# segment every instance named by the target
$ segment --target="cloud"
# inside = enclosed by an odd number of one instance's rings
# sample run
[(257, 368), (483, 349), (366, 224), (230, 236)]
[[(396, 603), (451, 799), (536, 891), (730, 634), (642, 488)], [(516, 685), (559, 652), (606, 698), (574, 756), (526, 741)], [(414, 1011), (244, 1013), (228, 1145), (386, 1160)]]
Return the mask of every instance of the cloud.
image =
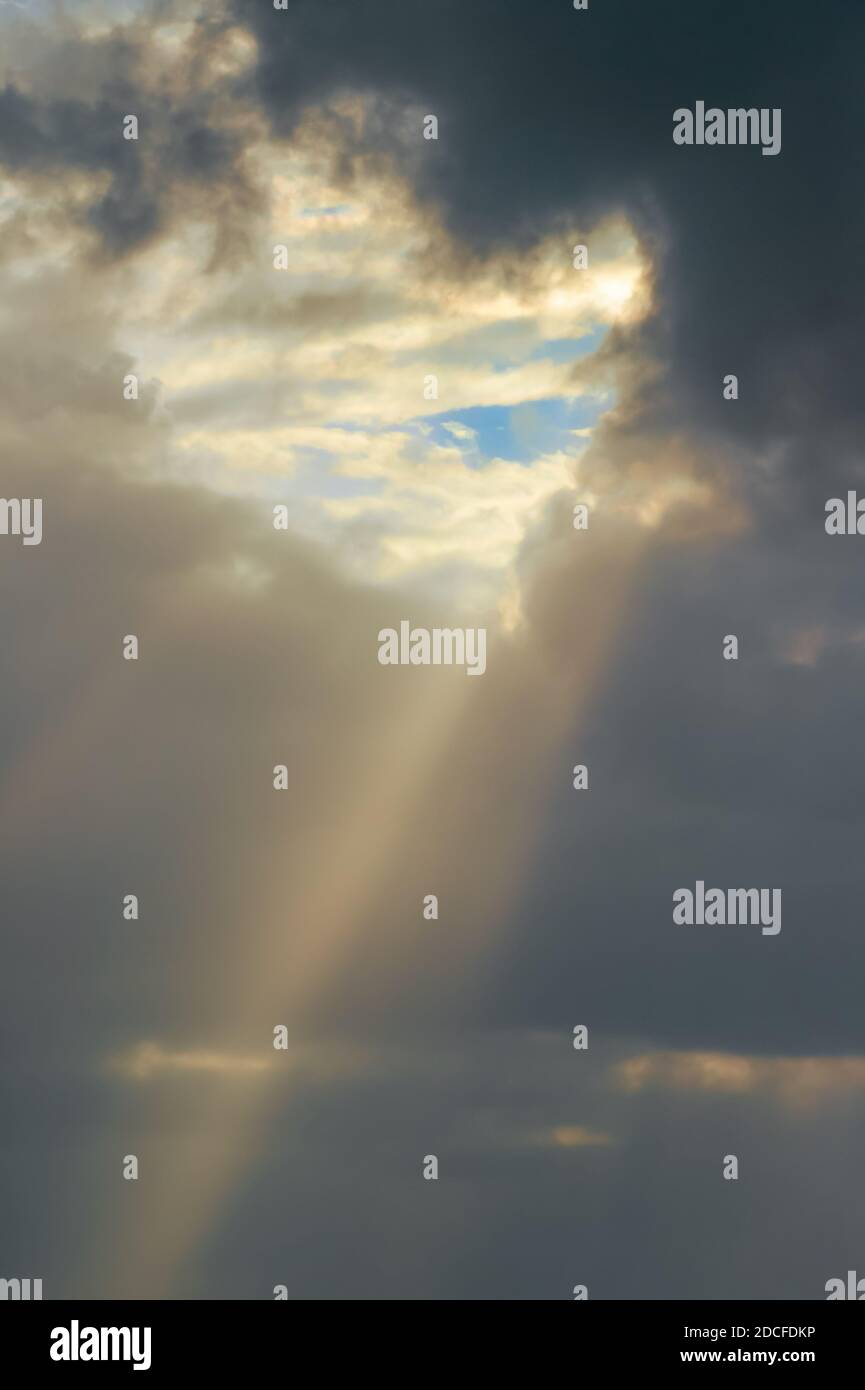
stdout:
[[(638, 322), (648, 308), (647, 267), (626, 221), (614, 213), (595, 230), (591, 271), (575, 272), (569, 257), (575, 230), (546, 237), (529, 251), (500, 246), (470, 257), (431, 207), (420, 205), (405, 173), (372, 155), (355, 160), (347, 180), (343, 157), (352, 132), (370, 118), (366, 102), (356, 98), (305, 114), (288, 142), (268, 137), (250, 91), (219, 55), (253, 52), (242, 30), (216, 21), (173, 28), (143, 19), (107, 35), (72, 26), (68, 72), (59, 90), (71, 100), (105, 48), (118, 45), (139, 85), (162, 86), (159, 122), (133, 143), (114, 138), (107, 114), (93, 116), (103, 140), (86, 163), (90, 126), (74, 138), (75, 158), (50, 139), (45, 150), (58, 167), (40, 181), (40, 152), (21, 141), (5, 161), (9, 195), (0, 240), (15, 263), (15, 296), (5, 315), (15, 333), (19, 312), (33, 313), (81, 344), (95, 315), (92, 350), (103, 334), (113, 342), (101, 355), (116, 371), (114, 390), (134, 370), (151, 418), (165, 433), (158, 473), (241, 495), (288, 503), (296, 530), (333, 546), (351, 572), (387, 583), (412, 577), (450, 600), (461, 594), (477, 609), (500, 602), (520, 543), (550, 498), (570, 485), (597, 416), (612, 403), (609, 379), (593, 360), (598, 341), (615, 326)], [(105, 184), (102, 162), (132, 147), (134, 195), (148, 204), (154, 225), (124, 236), (109, 256), (94, 262), (79, 228)], [(225, 166), (195, 159), (179, 173), (175, 119), (186, 103), (201, 106), (211, 131), (225, 130)], [(53, 102), (57, 54), (50, 48), (28, 73), (32, 93), (10, 95), (38, 130), (37, 102)], [(214, 253), (213, 222), (231, 238), (236, 254)], [(488, 412), (485, 428), (452, 417), (455, 411)], [(35, 302), (33, 286), (52, 284), (51, 310)], [(289, 247), (289, 272), (274, 270), (273, 248)], [(52, 228), (59, 202), (67, 208), (60, 244)], [(236, 174), (231, 202), (223, 208), (222, 181)]]
[(269, 1058), (258, 1056), (240, 1056), (204, 1050), (172, 1051), (155, 1042), (142, 1042), (126, 1054), (113, 1060), (112, 1067), (121, 1074), (138, 1081), (147, 1081), (162, 1075), (209, 1073), (219, 1078), (249, 1077), (271, 1070), (272, 1064)]
[(764, 1093), (791, 1107), (805, 1106), (858, 1093), (865, 1088), (865, 1058), (841, 1057), (762, 1058), (712, 1052), (667, 1052), (637, 1055), (618, 1063), (615, 1069), (616, 1080), (627, 1092), (637, 1092), (649, 1088), (740, 1095)]
[(453, 421), (443, 422), (443, 428), (451, 434), (458, 440), (468, 442), (475, 440), (477, 437), (477, 431), (459, 422)]
[(602, 1132), (593, 1131), (582, 1126), (570, 1125), (562, 1125), (554, 1127), (545, 1138), (544, 1142), (566, 1149), (590, 1147), (604, 1147), (614, 1142), (611, 1136)]
[[(572, 220), (590, 229), (614, 209), (625, 214), (654, 265), (655, 316), (629, 345), (661, 370), (651, 394), (634, 383), (628, 399), (638, 432), (611, 421), (593, 458), (599, 469), (630, 473), (648, 430), (670, 439), (685, 430), (707, 449), (700, 468), (732, 478), (753, 505), (774, 515), (799, 515), (841, 480), (862, 476), (855, 441), (862, 431), (862, 399), (851, 363), (864, 292), (853, 271), (865, 226), (865, 204), (848, 162), (863, 124), (854, 62), (865, 22), (861, 7), (837, 0), (816, 30), (807, 0), (770, 0), (748, 16), (749, 46), (741, 52), (740, 4), (709, 32), (704, 16), (677, 3), (647, 5), (631, 0), (590, 21), (564, 4), (501, 6), (497, 0), (479, 0), (470, 13), (455, 0), (431, 9), (419, 0), (377, 0), (374, 25), (365, 25), (350, 0), (336, 0), (325, 16), (314, 0), (299, 0), (284, 14), (235, 2), (234, 9), (260, 41), (256, 67), (265, 109), (276, 134), (291, 136), (311, 109), (337, 109), (348, 93), (375, 95), (379, 116), (354, 131), (353, 169), (374, 151), (410, 176), (423, 204), (440, 211), (449, 230), (474, 250), (507, 245), (529, 253), (541, 235)], [(699, 96), (722, 103), (783, 108), (784, 144), (780, 157), (769, 161), (749, 150), (683, 149), (672, 144), (672, 111)], [(441, 127), (438, 142), (422, 141), (412, 111), (435, 111)], [(739, 374), (740, 401), (724, 402), (720, 382), (727, 371)], [(784, 495), (764, 486), (766, 460), (784, 478)], [(825, 83), (817, 101), (809, 84), (817, 67)], [(482, 47), (486, 77), (482, 85), (474, 79)]]
[[(14, 70), (0, 94), (0, 162), (20, 186), (22, 199), (49, 193), (55, 208), (61, 208), (90, 253), (111, 262), (152, 244), (180, 220), (206, 221), (212, 234), (210, 264), (232, 261), (243, 243), (243, 223), (255, 207), (258, 195), (246, 166), (245, 148), (254, 133), (235, 93), (256, 53), (253, 42), (243, 29), (228, 22), (218, 10), (179, 29), (146, 14), (105, 30), (88, 24), (86, 13), (76, 22), (67, 16), (60, 26), (24, 23), (10, 31), (9, 66)], [(124, 122), (130, 114), (139, 121), (138, 139), (123, 139)]]

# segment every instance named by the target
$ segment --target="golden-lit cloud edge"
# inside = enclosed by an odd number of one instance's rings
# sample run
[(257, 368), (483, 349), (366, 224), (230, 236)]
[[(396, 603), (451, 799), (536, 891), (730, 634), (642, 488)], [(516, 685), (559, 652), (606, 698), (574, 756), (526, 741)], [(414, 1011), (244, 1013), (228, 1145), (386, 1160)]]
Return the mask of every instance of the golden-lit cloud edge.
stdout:
[(677, 1092), (741, 1096), (764, 1095), (793, 1108), (865, 1092), (865, 1057), (762, 1057), (713, 1051), (658, 1051), (634, 1055), (614, 1065), (611, 1072), (615, 1086), (630, 1095), (652, 1089)]

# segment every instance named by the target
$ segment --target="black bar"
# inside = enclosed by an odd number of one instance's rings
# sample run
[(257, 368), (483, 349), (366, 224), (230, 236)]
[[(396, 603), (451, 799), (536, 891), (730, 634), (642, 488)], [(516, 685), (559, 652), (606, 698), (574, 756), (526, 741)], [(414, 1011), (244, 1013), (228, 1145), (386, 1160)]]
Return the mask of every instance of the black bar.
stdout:
[[(539, 1377), (552, 1358), (564, 1358), (569, 1377), (593, 1363), (594, 1374), (635, 1368), (662, 1374), (673, 1368), (711, 1364), (761, 1365), (768, 1370), (794, 1363), (824, 1374), (856, 1367), (863, 1336), (862, 1316), (830, 1302), (578, 1302), (560, 1317), (528, 1312), (501, 1329), (480, 1300), (456, 1310), (401, 1312), (398, 1324), (348, 1302), (316, 1303), (301, 1300), (299, 1308), (278, 1302), (9, 1302), (0, 1307), (2, 1371), (49, 1372), (55, 1377), (131, 1374), (136, 1359), (150, 1380), (189, 1371), (203, 1384), (236, 1372), (271, 1374), (280, 1369), (287, 1376), (328, 1374), (344, 1358), (354, 1377), (385, 1371), (411, 1381), (438, 1372), (450, 1382), (478, 1356), (488, 1373), (500, 1359), (508, 1373)], [(52, 1345), (57, 1352), (79, 1352), (79, 1360), (52, 1360)], [(82, 1359), (93, 1348), (105, 1353), (105, 1360)], [(112, 1329), (119, 1334), (96, 1337), (89, 1329)], [(303, 1370), (307, 1356), (318, 1364)]]

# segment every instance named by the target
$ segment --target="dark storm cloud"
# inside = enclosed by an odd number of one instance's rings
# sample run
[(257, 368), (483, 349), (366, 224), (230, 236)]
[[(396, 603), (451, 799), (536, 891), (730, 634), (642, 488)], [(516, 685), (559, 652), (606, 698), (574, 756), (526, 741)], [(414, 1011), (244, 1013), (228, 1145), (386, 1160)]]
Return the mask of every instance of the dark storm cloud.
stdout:
[[(839, 1195), (855, 1192), (865, 1141), (865, 1126), (856, 1107), (830, 1115), (830, 1122), (844, 1126), (845, 1144), (827, 1143), (826, 1115), (783, 1117), (767, 1112), (762, 1098), (686, 1097), (640, 1098), (623, 1117), (627, 1142), (611, 1148), (541, 1151), (492, 1143), (480, 1153), (468, 1153), (454, 1138), (482, 1105), (517, 1110), (509, 1082), (513, 1059), (526, 1051), (526, 1038), (502, 1039), (482, 1075), (468, 1065), (448, 1073), (447, 1089), (364, 1082), (307, 1099), (302, 1134), (288, 1113), (273, 1129), (253, 1181), (237, 1196), (218, 1231), (210, 1236), (188, 1276), (188, 1295), (263, 1298), (275, 1282), (286, 1283), (290, 1298), (570, 1300), (575, 1283), (587, 1283), (590, 1299), (821, 1299), (826, 1279), (860, 1265), (865, 1223), (860, 1205)], [(559, 1073), (554, 1095), (561, 1112), (586, 1108), (586, 1082), (572, 1066), (569, 1078)], [(534, 1100), (550, 1100), (553, 1046), (531, 1077)], [(437, 1184), (416, 1179), (417, 1159), (431, 1144), (442, 1160)], [(740, 1155), (740, 1181), (721, 1180), (723, 1154)]]
[[(600, 0), (579, 14), (564, 0), (439, 0), (373, 0), (295, 1), (282, 13), (265, 0), (234, 7), (261, 41), (257, 88), (277, 132), (290, 133), (306, 105), (329, 101), (348, 90), (372, 94), (374, 118), (366, 143), (391, 152), (413, 176), (420, 193), (442, 205), (451, 228), (477, 248), (505, 241), (529, 244), (549, 225), (586, 225), (613, 208), (627, 212), (656, 256), (658, 316), (641, 335), (644, 349), (662, 357), (667, 379), (632, 402), (640, 427), (690, 428), (738, 441), (750, 451), (777, 444), (807, 502), (826, 495), (827, 477), (846, 478), (861, 465), (850, 456), (853, 431), (863, 423), (857, 340), (865, 306), (860, 250), (865, 232), (865, 124), (861, 96), (865, 11), (856, 0), (834, 0), (816, 7), (807, 0), (711, 0), (696, 6), (665, 0)], [(764, 158), (757, 148), (684, 148), (672, 143), (672, 110), (700, 99), (708, 105), (783, 108), (783, 146), (778, 157)], [(394, 113), (407, 103), (440, 117), (440, 141), (427, 142)], [(601, 437), (626, 469), (634, 453), (613, 426)], [(729, 371), (740, 376), (740, 401), (723, 402), (720, 381)], [(720, 465), (750, 483), (748, 459), (737, 454)]]
[[(575, 717), (545, 810), (541, 854), (513, 915), (516, 927), (494, 965), (488, 1017), (499, 1025), (562, 1029), (589, 1015), (607, 1035), (635, 1031), (660, 1045), (772, 1054), (862, 1054), (865, 1041), (858, 987), (863, 961), (858, 843), (862, 835), (865, 752), (856, 731), (865, 666), (865, 630), (861, 610), (861, 561), (855, 542), (827, 538), (818, 517), (809, 534), (768, 536), (754, 529), (737, 536), (683, 540), (667, 525), (653, 535), (638, 565), (612, 655), (586, 719)], [(569, 557), (566, 512), (561, 518), (561, 549), (548, 547), (547, 574), (537, 577), (531, 622), (549, 628), (550, 681), (563, 680), (569, 663), (580, 661), (597, 586), (585, 583), (584, 565), (593, 570), (592, 550), (605, 546), (603, 522), (579, 541), (579, 559)], [(757, 927), (682, 927), (672, 923), (672, 892), (701, 878), (708, 886), (775, 886), (783, 889), (783, 925), (778, 937), (763, 937)], [(579, 761), (590, 768), (590, 791), (573, 791), (569, 767)], [(728, 632), (739, 635), (739, 661), (722, 660), (722, 642)]]

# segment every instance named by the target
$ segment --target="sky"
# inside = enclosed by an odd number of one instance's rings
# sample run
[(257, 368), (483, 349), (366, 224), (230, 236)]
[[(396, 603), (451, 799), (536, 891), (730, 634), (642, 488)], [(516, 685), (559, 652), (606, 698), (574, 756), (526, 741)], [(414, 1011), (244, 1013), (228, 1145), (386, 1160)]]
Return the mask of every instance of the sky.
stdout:
[[(826, 534), (826, 501), (865, 487), (860, 339), (865, 303), (861, 78), (865, 12), (858, 0), (701, 0), (471, 0), (130, 0), (0, 5), (0, 494), (42, 500), (42, 542), (0, 533), (0, 842), (3, 960), (0, 982), (0, 1277), (40, 1278), (49, 1298), (451, 1300), (814, 1299), (864, 1261), (865, 1047), (861, 1003), (862, 687), (865, 663), (861, 537)], [(696, 104), (781, 110), (782, 149), (674, 144), (673, 112)], [(380, 663), (379, 634), (402, 623), (487, 632), (486, 670)], [(672, 894), (696, 886), (782, 891), (782, 927), (675, 923)]]

